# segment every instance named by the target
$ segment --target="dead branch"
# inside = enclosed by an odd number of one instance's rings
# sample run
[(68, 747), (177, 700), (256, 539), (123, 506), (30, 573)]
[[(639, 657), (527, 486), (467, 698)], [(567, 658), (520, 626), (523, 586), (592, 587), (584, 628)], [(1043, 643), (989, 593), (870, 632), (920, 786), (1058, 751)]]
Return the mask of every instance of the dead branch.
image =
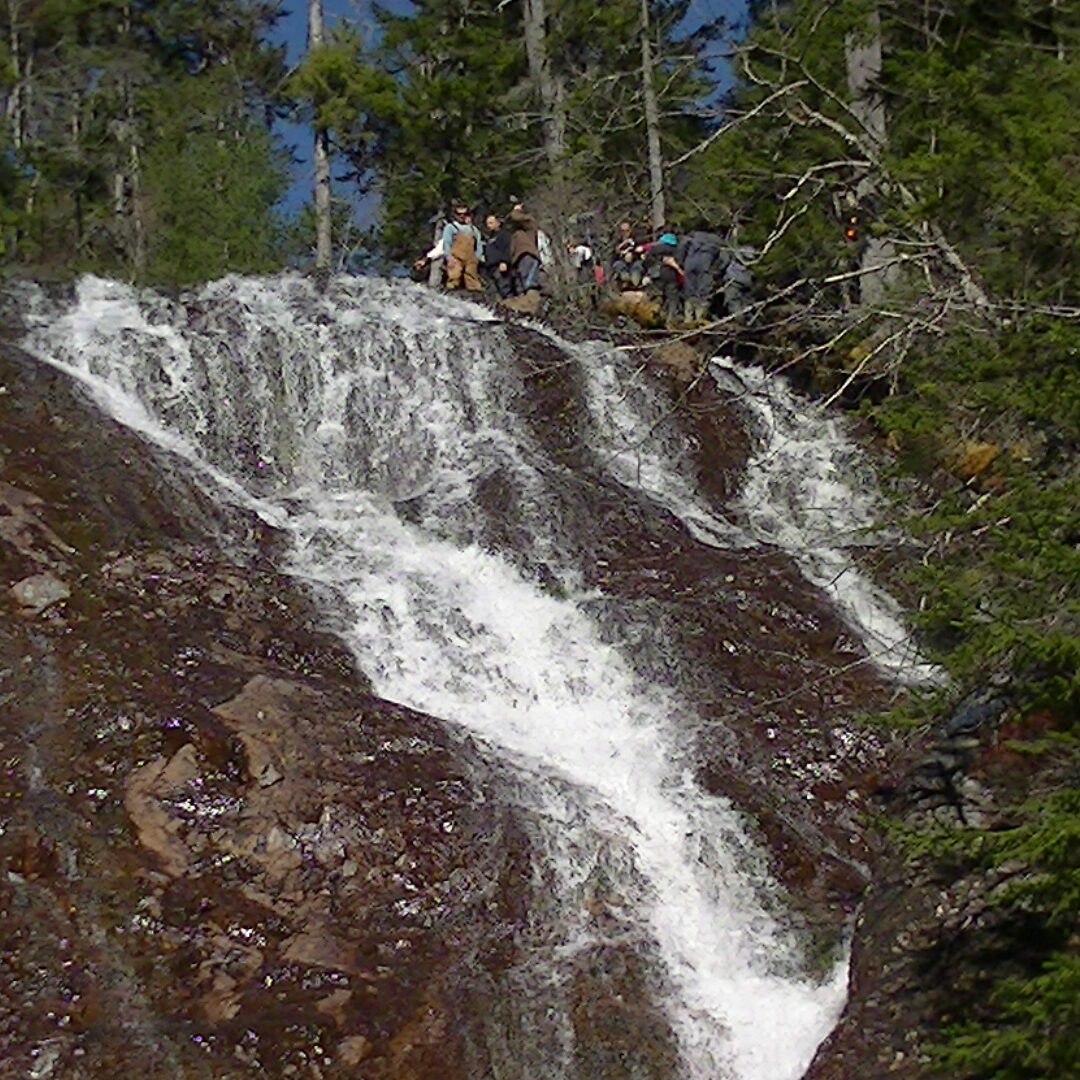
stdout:
[(797, 82), (788, 86), (784, 86), (768, 96), (747, 112), (719, 128), (696, 146), (666, 164), (667, 169), (678, 166), (696, 154), (704, 150), (720, 137), (730, 132), (761, 112), (776, 99), (797, 90), (800, 86), (806, 84)]
[(791, 214), (776, 228), (772, 231), (762, 247), (759, 258), (766, 256), (771, 249), (783, 236), (793, 223), (809, 211), (811, 205), (805, 204)]

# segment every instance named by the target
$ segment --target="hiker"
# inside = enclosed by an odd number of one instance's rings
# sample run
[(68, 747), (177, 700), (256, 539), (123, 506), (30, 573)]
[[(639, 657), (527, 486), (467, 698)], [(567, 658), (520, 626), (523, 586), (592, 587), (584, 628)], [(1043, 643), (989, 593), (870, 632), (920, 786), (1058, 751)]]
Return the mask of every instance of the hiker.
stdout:
[(539, 289), (539, 274), (541, 263), (539, 240), (539, 230), (535, 220), (522, 203), (516, 201), (508, 216), (510, 231), (510, 264), (513, 277), (515, 295), (523, 295), (530, 291)]
[(683, 316), (688, 323), (707, 319), (713, 298), (717, 290), (717, 276), (726, 271), (731, 257), (723, 238), (716, 233), (709, 230), (707, 224), (701, 222), (680, 241), (676, 255), (676, 260), (683, 270), (685, 277), (683, 288)]
[(489, 213), (485, 219), (485, 227), (487, 235), (484, 241), (484, 252), (483, 267), (488, 277), (492, 280), (499, 299), (504, 299), (513, 294), (513, 276), (511, 270), (511, 234), (503, 225), (501, 220), (495, 213)]
[(432, 246), (424, 255), (416, 259), (412, 265), (412, 277), (419, 282), (426, 281), (430, 288), (437, 289), (443, 282), (444, 264), (442, 236), (446, 223), (446, 217), (442, 212), (438, 212), (429, 219), (428, 224), (433, 227)]
[(570, 265), (575, 271), (577, 285), (592, 285), (599, 282), (595, 271), (600, 267), (595, 263), (594, 249), (583, 239), (576, 242), (572, 241), (568, 242), (567, 249)]
[(421, 283), (425, 283), (429, 282), (431, 261), (429, 253), (414, 260), (410, 266), (409, 275), (414, 282)]
[(645, 253), (645, 265), (649, 278), (656, 286), (661, 295), (662, 309), (666, 317), (673, 319), (679, 317), (681, 302), (681, 290), (684, 277), (683, 270), (677, 259), (678, 242), (676, 236), (665, 224), (657, 229), (656, 238), (648, 247)]
[(442, 237), (442, 249), (446, 264), (446, 276), (445, 285), (447, 289), (463, 288), (472, 292), (483, 291), (478, 274), (479, 256), (483, 246), (483, 240), (479, 231), (473, 224), (471, 210), (463, 203), (458, 201), (453, 204), (452, 220), (445, 226)]
[(610, 264), (612, 284), (618, 289), (623, 290), (642, 288), (645, 275), (645, 268), (639, 246), (634, 236), (631, 224), (628, 220), (622, 220), (617, 226), (614, 242), (613, 256)]
[(729, 250), (729, 255), (723, 278), (723, 295), (726, 312), (730, 315), (740, 315), (750, 303), (750, 296), (753, 283), (753, 276), (747, 265), (757, 257), (757, 252), (752, 248), (744, 246), (731, 246)]
[(413, 261), (410, 268), (410, 277), (418, 283), (425, 283), (431, 288), (436, 289), (442, 284), (444, 267), (443, 244), (443, 233), (446, 223), (446, 218), (441, 212), (430, 218), (428, 224), (433, 226), (432, 246), (423, 254)]
[(551, 239), (545, 231), (539, 228), (537, 230), (537, 246), (541, 272), (550, 270), (554, 261), (554, 251)]

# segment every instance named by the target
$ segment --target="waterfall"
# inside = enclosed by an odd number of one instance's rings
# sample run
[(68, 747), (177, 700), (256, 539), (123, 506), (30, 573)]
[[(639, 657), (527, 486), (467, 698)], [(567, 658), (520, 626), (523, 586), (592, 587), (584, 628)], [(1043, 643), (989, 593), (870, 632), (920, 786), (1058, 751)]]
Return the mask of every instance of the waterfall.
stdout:
[[(676, 1034), (685, 1074), (693, 1080), (797, 1080), (840, 1011), (847, 982), (844, 963), (823, 979), (808, 976), (798, 941), (781, 916), (764, 855), (752, 844), (738, 809), (700, 790), (682, 737), (694, 708), (671, 680), (642, 678), (586, 579), (585, 523), (574, 513), (572, 469), (548, 452), (535, 422), (525, 416), (529, 392), (505, 329), (486, 309), (404, 283), (340, 280), (322, 295), (302, 278), (225, 279), (174, 301), (94, 278), (83, 279), (72, 304), (61, 310), (40, 297), (30, 303), (26, 349), (82, 382), (106, 411), (187, 461), (211, 491), (252, 508), (290, 537), (287, 570), (310, 586), (380, 695), (461, 726), (513, 766), (516, 797), (537, 829), (531, 843), (544, 862), (533, 871), (550, 895), (546, 949), (532, 977), (558, 990), (561, 964), (604, 934), (584, 914), (584, 900), (597, 872), (608, 882), (623, 933), (648, 958), (656, 992)], [(575, 347), (550, 336), (578, 378), (585, 405), (574, 439), (598, 482), (627, 493), (627, 527), (642, 513), (671, 514), (699, 543), (736, 551), (769, 544), (791, 552), (809, 580), (825, 589), (881, 666), (918, 678), (896, 611), (851, 565), (845, 535), (869, 526), (873, 503), (844, 482), (850, 447), (836, 428), (757, 375), (717, 367), (717, 380), (736, 380), (757, 434), (742, 497), (726, 509), (701, 496), (679, 440), (654, 422), (667, 406), (618, 354), (598, 342)], [(566, 1024), (550, 1036), (546, 1076), (565, 1076)]]

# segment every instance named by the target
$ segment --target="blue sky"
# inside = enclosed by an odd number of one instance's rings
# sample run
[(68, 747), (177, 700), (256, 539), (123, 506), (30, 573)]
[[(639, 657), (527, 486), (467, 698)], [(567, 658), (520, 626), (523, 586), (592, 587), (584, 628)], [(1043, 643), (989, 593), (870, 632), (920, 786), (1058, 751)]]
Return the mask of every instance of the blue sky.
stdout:
[[(292, 185), (284, 201), (287, 211), (293, 211), (307, 200), (311, 182), (310, 163), (310, 134), (305, 127), (294, 125), (281, 125), (280, 132), (284, 141), (297, 159), (293, 167)], [(307, 22), (307, 5), (305, 0), (285, 0), (291, 5), (278, 27), (274, 38), (287, 44), (288, 63), (294, 63), (301, 55), (306, 44)], [(375, 22), (371, 13), (371, 0), (324, 0), (324, 17), (327, 27), (342, 19), (359, 24), (364, 40), (370, 40), (374, 32)], [(745, 14), (746, 0), (691, 0), (685, 30), (691, 31), (706, 21), (725, 16), (733, 23), (741, 22)], [(383, 6), (397, 13), (407, 14), (411, 8), (410, 0), (382, 0)], [(357, 205), (360, 218), (369, 217), (377, 205), (368, 199)]]

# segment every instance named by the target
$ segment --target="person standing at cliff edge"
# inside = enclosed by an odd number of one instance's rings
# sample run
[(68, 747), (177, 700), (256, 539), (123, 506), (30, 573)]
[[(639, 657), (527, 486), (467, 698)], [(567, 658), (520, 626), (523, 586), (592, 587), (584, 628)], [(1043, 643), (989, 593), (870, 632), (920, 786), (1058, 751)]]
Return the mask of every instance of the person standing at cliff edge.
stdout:
[(513, 293), (513, 277), (511, 269), (511, 234), (503, 225), (501, 220), (495, 213), (489, 213), (484, 221), (487, 234), (484, 245), (484, 255), (483, 268), (494, 284), (498, 297), (503, 300)]
[(511, 266), (514, 278), (514, 291), (516, 295), (524, 295), (530, 291), (539, 289), (539, 273), (542, 262), (540, 251), (539, 228), (535, 220), (522, 203), (514, 203), (507, 220), (511, 231), (510, 240)]
[(472, 213), (464, 203), (457, 201), (453, 204), (452, 217), (444, 229), (442, 243), (446, 266), (446, 289), (463, 288), (471, 292), (482, 292), (482, 285), (479, 276), (479, 260), (483, 242), (480, 232), (472, 222)]

